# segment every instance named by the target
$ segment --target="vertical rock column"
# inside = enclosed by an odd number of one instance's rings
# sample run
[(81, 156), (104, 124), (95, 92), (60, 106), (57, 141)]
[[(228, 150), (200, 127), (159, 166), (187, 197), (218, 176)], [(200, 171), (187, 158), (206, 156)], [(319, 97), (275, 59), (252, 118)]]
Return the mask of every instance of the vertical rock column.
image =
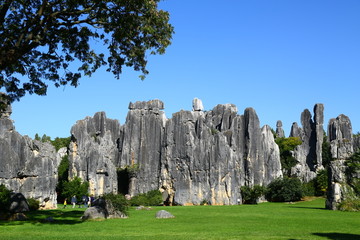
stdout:
[(1, 114), (0, 119), (0, 184), (3, 184), (12, 191), (21, 193), (27, 198), (33, 198), (39, 200), (42, 207), (51, 209), (57, 207), (57, 195), (55, 190), (58, 176), (57, 171), (60, 160), (57, 157), (55, 149), (50, 143), (43, 143), (32, 139), (27, 136), (23, 136), (16, 132), (12, 120), (10, 119), (11, 111), (11, 105)]
[(128, 188), (128, 193), (132, 196), (136, 195), (140, 193), (145, 193), (151, 190), (159, 189), (160, 181), (160, 166), (161, 154), (166, 118), (164, 111), (163, 113), (164, 106), (163, 102), (159, 100), (154, 100), (146, 102), (137, 102), (129, 104), (129, 111), (125, 123), (121, 129), (121, 136), (119, 144), (121, 149), (120, 153), (119, 166), (123, 168), (133, 169)]
[(116, 168), (119, 153), (118, 144), (120, 133), (120, 125), (118, 121), (106, 118), (105, 112), (98, 112), (92, 117), (87, 117), (83, 120), (78, 120), (71, 130), (72, 139), (70, 145), (69, 160), (70, 164), (69, 175), (70, 178), (79, 177), (84, 181), (89, 181), (90, 194), (97, 196), (107, 193), (117, 193), (118, 184)]
[(346, 197), (346, 193), (350, 190), (347, 186), (346, 181), (346, 177), (345, 173), (346, 169), (345, 163), (346, 159), (350, 157), (353, 153), (352, 130), (351, 122), (349, 118), (343, 114), (334, 119), (330, 119), (328, 127), (328, 133), (333, 161), (330, 162), (328, 177), (329, 177), (328, 193), (326, 203), (326, 208), (328, 209), (337, 210), (338, 204), (342, 202)]
[(291, 130), (290, 137), (298, 137), (302, 140), (302, 144), (296, 147), (294, 151), (294, 157), (298, 162), (296, 166), (291, 169), (291, 174), (298, 177), (303, 180), (301, 181), (307, 182), (311, 180), (316, 177), (317, 171), (323, 169), (322, 162), (322, 155), (323, 131), (323, 111), (324, 109), (323, 104), (316, 104), (314, 107), (314, 119), (312, 119), (312, 115), (308, 109), (306, 109), (302, 112), (301, 117), (302, 128), (298, 127), (297, 123), (294, 123)]

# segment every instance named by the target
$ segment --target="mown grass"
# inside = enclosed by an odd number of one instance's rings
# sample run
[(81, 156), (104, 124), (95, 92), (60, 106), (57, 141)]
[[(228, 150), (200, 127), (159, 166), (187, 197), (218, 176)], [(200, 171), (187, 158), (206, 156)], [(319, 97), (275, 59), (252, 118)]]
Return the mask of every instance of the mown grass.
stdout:
[[(164, 207), (156, 207), (149, 211), (144, 210), (138, 211), (131, 209), (129, 219), (112, 219), (100, 221), (93, 221), (81, 222), (80, 217), (85, 209), (60, 209), (28, 213), (29, 221), (19, 222), (0, 222), (0, 239), (84, 239), (88, 240), (93, 239), (360, 239), (360, 213), (352, 212), (329, 211), (324, 209), (324, 199), (319, 198), (311, 201), (298, 202), (293, 204), (281, 203), (264, 203), (257, 205), (219, 206)], [(155, 213), (163, 208), (175, 215), (175, 219), (155, 219)], [(55, 219), (53, 223), (44, 222), (44, 219), (51, 216)]]

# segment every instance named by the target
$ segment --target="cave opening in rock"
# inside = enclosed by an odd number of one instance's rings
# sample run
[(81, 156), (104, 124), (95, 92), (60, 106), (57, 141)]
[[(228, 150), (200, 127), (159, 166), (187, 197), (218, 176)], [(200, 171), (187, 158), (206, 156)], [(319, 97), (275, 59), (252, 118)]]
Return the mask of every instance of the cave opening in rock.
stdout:
[(130, 176), (130, 174), (127, 168), (123, 168), (125, 169), (118, 169), (117, 173), (118, 185), (118, 191), (119, 193), (124, 195), (129, 194)]

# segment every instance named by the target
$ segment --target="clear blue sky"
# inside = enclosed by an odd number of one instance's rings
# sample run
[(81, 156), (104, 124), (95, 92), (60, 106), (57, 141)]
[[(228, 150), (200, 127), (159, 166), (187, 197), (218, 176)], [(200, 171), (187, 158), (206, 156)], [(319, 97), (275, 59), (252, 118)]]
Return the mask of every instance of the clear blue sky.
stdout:
[(109, 118), (118, 119), (123, 125), (127, 114), (129, 101), (159, 99), (165, 102), (165, 113), (169, 117), (175, 112), (192, 109), (192, 98), (197, 97), (202, 100), (205, 110), (210, 110), (218, 104), (232, 103), (237, 106), (240, 114), (248, 107), (253, 107), (259, 116), (261, 125), (268, 124), (275, 129), (277, 120), (282, 120), (287, 136), (293, 122), (300, 122), (300, 113), (307, 108), (312, 112), (314, 104), (323, 103), (325, 107), (325, 129), (330, 118), (334, 118), (343, 113), (351, 118), (354, 133), (360, 131), (359, 91), (360, 87), (360, 1), (356, 0), (231, 0), (220, 1), (210, 0), (166, 0), (161, 3), (161, 8), (170, 12), (171, 22), (176, 29), (172, 44), (162, 56), (149, 56), (148, 70), (151, 72), (143, 82), (137, 76), (141, 74), (127, 69), (118, 81), (103, 68), (90, 78), (82, 78), (79, 87), (50, 88), (47, 96), (43, 97), (28, 95), (19, 102), (13, 104), (13, 119), (18, 132), (33, 138), (35, 133), (46, 134), (53, 138), (70, 136), (70, 129), (76, 122), (99, 111), (105, 111)]

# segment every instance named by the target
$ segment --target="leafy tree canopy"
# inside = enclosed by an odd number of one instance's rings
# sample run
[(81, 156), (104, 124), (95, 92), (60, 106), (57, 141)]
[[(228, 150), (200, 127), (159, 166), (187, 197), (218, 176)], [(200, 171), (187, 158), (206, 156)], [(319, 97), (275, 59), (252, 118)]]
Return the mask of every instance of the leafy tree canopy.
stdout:
[(280, 159), (283, 170), (286, 174), (286, 175), (290, 177), (291, 173), (291, 168), (295, 166), (297, 162), (297, 160), (292, 156), (292, 152), (295, 148), (297, 146), (302, 144), (302, 142), (300, 138), (296, 137), (289, 137), (287, 138), (276, 138), (275, 140), (279, 147), (280, 153)]
[[(173, 28), (169, 23), (169, 13), (158, 9), (158, 0), (107, 0), (101, 1), (79, 0), (3, 0), (0, 9), (0, 89), (4, 89), (10, 102), (18, 100), (27, 93), (31, 94), (46, 95), (47, 89), (47, 82), (52, 83), (57, 87), (69, 84), (76, 87), (79, 83), (80, 77), (84, 75), (89, 76), (104, 64), (118, 79), (124, 65), (142, 72), (142, 78), (148, 73), (146, 55), (149, 50), (151, 54), (163, 54), (171, 39)], [(106, 54), (95, 51), (95, 42), (107, 48)], [(70, 67), (71, 63), (80, 64), (78, 68)]]

